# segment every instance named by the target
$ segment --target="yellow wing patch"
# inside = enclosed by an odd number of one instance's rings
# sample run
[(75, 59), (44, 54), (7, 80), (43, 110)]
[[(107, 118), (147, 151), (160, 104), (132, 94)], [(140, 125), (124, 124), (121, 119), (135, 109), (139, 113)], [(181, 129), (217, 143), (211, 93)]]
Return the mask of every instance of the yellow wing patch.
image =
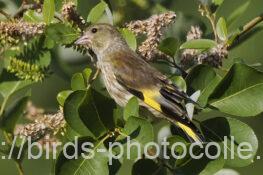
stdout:
[(162, 111), (161, 109), (161, 105), (155, 100), (159, 95), (160, 97), (160, 94), (158, 90), (147, 89), (144, 89), (140, 91), (143, 93), (144, 98), (144, 102), (148, 105), (155, 109), (156, 110), (161, 112)]
[(180, 128), (186, 132), (188, 136), (192, 138), (195, 142), (202, 142), (198, 135), (189, 127), (179, 122), (177, 122), (177, 124)]
[[(143, 93), (144, 101), (146, 104), (158, 111), (162, 113), (163, 113), (161, 106), (161, 105), (157, 100), (157, 98), (159, 98), (161, 94), (160, 95), (159, 90), (153, 89), (144, 89), (140, 91)], [(200, 142), (201, 143), (202, 141), (196, 132), (190, 127), (182, 123), (177, 121), (176, 123), (178, 127), (182, 129), (188, 136), (196, 142)]]

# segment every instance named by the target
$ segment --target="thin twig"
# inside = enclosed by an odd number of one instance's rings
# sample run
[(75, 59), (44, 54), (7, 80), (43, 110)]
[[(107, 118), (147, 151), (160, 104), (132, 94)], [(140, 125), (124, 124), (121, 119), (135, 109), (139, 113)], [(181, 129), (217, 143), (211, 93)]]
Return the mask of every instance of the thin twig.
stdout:
[(0, 10), (0, 14), (1, 14), (7, 18), (8, 19), (10, 19), (11, 16), (7, 13), (1, 9)]
[(215, 39), (216, 42), (218, 42), (218, 37), (216, 27), (215, 16), (211, 11), (207, 5), (204, 5), (202, 6), (206, 14), (206, 16), (209, 20), (211, 24)]
[(185, 77), (189, 74), (187, 72), (178, 65), (177, 66), (174, 56), (173, 58), (173, 62), (172, 63), (174, 67), (181, 71), (182, 77), (185, 78), (187, 78)]
[(171, 66), (177, 69), (181, 72), (183, 78), (184, 78), (189, 74), (187, 72), (176, 63), (174, 58), (173, 57), (173, 61), (168, 60), (170, 59), (165, 59), (165, 61), (167, 61), (170, 65)]
[(12, 140), (6, 131), (3, 131), (3, 134), (8, 145), (11, 145), (12, 141)]
[(55, 12), (54, 17), (61, 22), (63, 22), (63, 19), (59, 13)]
[(22, 16), (26, 11), (31, 9), (34, 10), (32, 9), (37, 9), (41, 7), (41, 5), (36, 3), (32, 4), (25, 4), (23, 3), (16, 13), (12, 16), (15, 18), (18, 18)]

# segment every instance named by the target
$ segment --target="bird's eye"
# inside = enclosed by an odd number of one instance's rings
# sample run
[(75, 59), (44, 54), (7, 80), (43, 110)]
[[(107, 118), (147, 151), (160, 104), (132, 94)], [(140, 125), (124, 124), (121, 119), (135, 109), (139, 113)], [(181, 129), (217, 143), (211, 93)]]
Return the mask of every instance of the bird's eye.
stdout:
[(96, 28), (92, 28), (91, 31), (93, 33), (95, 33), (99, 30)]

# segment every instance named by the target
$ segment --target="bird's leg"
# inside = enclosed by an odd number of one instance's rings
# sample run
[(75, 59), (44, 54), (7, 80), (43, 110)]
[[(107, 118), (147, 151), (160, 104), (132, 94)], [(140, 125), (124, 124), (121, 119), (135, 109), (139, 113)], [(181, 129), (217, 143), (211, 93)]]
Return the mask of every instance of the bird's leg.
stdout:
[(94, 80), (95, 82), (95, 80), (98, 76), (100, 72), (100, 69), (97, 68), (95, 73), (88, 82), (87, 88), (88, 90), (93, 82)]
[(101, 71), (99, 68), (97, 68), (95, 73), (90, 80), (90, 84), (98, 77)]

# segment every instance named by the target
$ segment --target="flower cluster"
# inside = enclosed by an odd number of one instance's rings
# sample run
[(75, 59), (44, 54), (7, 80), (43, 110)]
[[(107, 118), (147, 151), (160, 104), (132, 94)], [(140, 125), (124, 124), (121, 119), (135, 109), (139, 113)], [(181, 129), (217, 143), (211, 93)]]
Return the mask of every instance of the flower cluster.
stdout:
[(18, 135), (29, 137), (31, 137), (32, 140), (37, 141), (43, 138), (45, 138), (45, 136), (53, 136), (55, 135), (64, 128), (66, 123), (64, 119), (64, 116), (62, 110), (60, 110), (55, 114), (43, 115), (42, 117), (38, 117), (33, 123), (25, 125), (22, 128), (21, 126), (18, 132), (17, 130)]
[(84, 29), (86, 25), (85, 24), (85, 20), (80, 16), (76, 10), (76, 7), (74, 3), (73, 2), (69, 2), (65, 4), (64, 4), (62, 8), (62, 14), (63, 18), (70, 22), (74, 25), (80, 28), (80, 29)]
[(4, 35), (17, 39), (27, 40), (36, 36), (36, 35), (43, 34), (44, 32), (45, 24), (43, 23), (31, 23), (18, 20), (13, 20), (15, 21), (0, 22), (0, 35)]
[[(185, 49), (182, 54), (181, 65), (182, 65), (184, 69), (186, 69), (194, 65), (198, 64), (198, 55), (200, 54), (199, 50), (193, 49)], [(203, 33), (199, 26), (191, 26), (191, 28), (189, 32), (188, 32), (186, 37), (187, 41), (199, 39), (203, 38), (202, 37)]]
[[(199, 64), (207, 64), (217, 68), (221, 66), (224, 58), (227, 58), (228, 54), (227, 46), (224, 43), (220, 44), (206, 52), (201, 52), (200, 50), (194, 49), (185, 49), (182, 54), (182, 56), (181, 65), (186, 69), (194, 65)], [(192, 26), (190, 31), (188, 33), (186, 39), (187, 37), (187, 41), (198, 39), (201, 39), (202, 37), (202, 33), (203, 33), (199, 27), (197, 26)]]
[(176, 14), (173, 12), (169, 12), (158, 15), (154, 15), (149, 18), (145, 20), (142, 20), (132, 21), (125, 26), (135, 34), (137, 35), (141, 34), (145, 34), (146, 36), (146, 40), (139, 46), (138, 51), (142, 57), (143, 57), (148, 61), (153, 59), (158, 55), (160, 55), (160, 51), (158, 50), (158, 46), (160, 42), (162, 34), (162, 29), (170, 24), (175, 20)]
[(37, 65), (28, 63), (23, 61), (19, 59), (13, 58), (11, 58), (10, 61), (10, 63), (7, 69), (10, 73), (14, 73), (18, 78), (25, 80), (31, 80), (36, 82), (41, 81), (45, 78), (45, 72), (44, 68), (42, 68)]
[(228, 52), (227, 47), (223, 44), (218, 44), (216, 47), (212, 48), (209, 52), (200, 54), (198, 57), (198, 64), (207, 64), (217, 68), (222, 66), (223, 60), (224, 57), (225, 59), (228, 55)]

